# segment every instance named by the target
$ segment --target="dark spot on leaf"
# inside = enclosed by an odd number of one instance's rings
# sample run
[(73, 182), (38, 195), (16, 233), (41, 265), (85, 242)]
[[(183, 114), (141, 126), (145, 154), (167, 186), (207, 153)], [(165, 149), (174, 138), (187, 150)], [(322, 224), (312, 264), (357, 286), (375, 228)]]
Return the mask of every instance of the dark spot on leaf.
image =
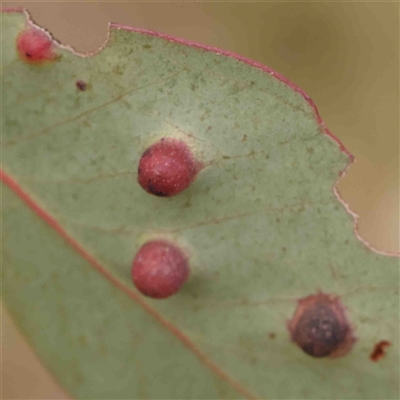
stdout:
[(385, 349), (390, 346), (391, 346), (391, 342), (384, 340), (383, 340), (375, 344), (375, 345), (373, 350), (370, 355), (370, 357), (371, 361), (376, 362), (378, 361), (386, 355), (386, 353)]
[(272, 333), (268, 333), (270, 334), (268, 335), (270, 339), (275, 339), (276, 338), (276, 334), (271, 332)]
[(81, 91), (85, 91), (87, 88), (87, 84), (86, 82), (82, 80), (78, 80), (77, 82), (76, 80), (76, 85), (79, 90)]

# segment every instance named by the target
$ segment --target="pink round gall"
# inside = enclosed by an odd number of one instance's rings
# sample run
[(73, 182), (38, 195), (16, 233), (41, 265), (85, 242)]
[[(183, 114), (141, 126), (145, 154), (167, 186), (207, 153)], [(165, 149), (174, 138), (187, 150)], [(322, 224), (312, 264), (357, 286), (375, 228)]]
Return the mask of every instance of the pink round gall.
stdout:
[(186, 281), (189, 275), (189, 271), (188, 260), (185, 254), (176, 245), (164, 240), (154, 240), (146, 243), (141, 247), (137, 253), (132, 265), (132, 276), (133, 282), (138, 290), (145, 295), (154, 298), (166, 298), (176, 293)]
[(40, 64), (44, 63), (48, 61), (53, 61), (56, 57), (52, 40), (46, 33), (32, 27), (25, 30), (18, 35), (16, 42), (17, 51), (21, 59), (26, 62), (32, 64)]
[(151, 194), (162, 197), (168, 197), (177, 195), (188, 187), (195, 178), (198, 171), (198, 164), (194, 159), (190, 150), (184, 142), (174, 139), (161, 139), (146, 150), (140, 158), (138, 172), (138, 180), (143, 189)]

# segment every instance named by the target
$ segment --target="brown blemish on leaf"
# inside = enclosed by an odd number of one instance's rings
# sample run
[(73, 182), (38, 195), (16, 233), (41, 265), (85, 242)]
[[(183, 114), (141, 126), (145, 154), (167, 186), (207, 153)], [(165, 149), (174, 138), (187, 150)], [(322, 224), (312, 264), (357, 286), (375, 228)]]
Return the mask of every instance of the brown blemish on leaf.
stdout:
[(319, 293), (316, 295), (311, 295), (298, 300), (298, 305), (293, 317), (288, 323), (288, 328), (292, 341), (298, 345), (304, 352), (315, 358), (328, 357), (334, 358), (344, 356), (350, 352), (355, 341), (351, 327), (346, 317), (344, 307), (337, 296), (323, 293)]
[(373, 350), (370, 355), (370, 360), (374, 362), (376, 362), (378, 361), (386, 355), (386, 351), (385, 349), (390, 346), (391, 346), (391, 342), (384, 340), (382, 340), (375, 344), (375, 345)]
[(272, 338), (272, 340), (276, 338), (276, 334), (272, 332), (270, 333), (268, 334), (270, 335), (268, 335), (271, 340)]
[(81, 91), (85, 91), (87, 88), (88, 87), (86, 82), (82, 80), (78, 80), (77, 82), (76, 80), (76, 87)]

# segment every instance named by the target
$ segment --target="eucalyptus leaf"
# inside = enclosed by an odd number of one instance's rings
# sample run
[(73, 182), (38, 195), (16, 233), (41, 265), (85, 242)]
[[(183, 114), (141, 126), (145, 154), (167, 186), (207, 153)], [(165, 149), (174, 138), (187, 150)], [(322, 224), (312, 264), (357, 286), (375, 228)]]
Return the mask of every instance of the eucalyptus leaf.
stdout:
[[(351, 162), (351, 156), (325, 128), (311, 100), (302, 91), (269, 68), (229, 53), (158, 34), (111, 24), (108, 43), (96, 54), (80, 55), (54, 41), (55, 59), (37, 66), (18, 57), (15, 38), (32, 25), (23, 11), (2, 13), (2, 223), (3, 299), (12, 317), (48, 369), (73, 397), (96, 399), (232, 399), (236, 398), (305, 399), (399, 399), (399, 260), (394, 254), (378, 254), (355, 234), (356, 216), (350, 213), (333, 186)], [(321, 292), (339, 296), (357, 340), (350, 354), (339, 358), (312, 358), (292, 342), (287, 326), (296, 309), (298, 299)], [(184, 140), (204, 167), (187, 190), (171, 198), (152, 197), (137, 183), (137, 166), (142, 153), (161, 137)], [(145, 298), (135, 289), (131, 277), (131, 264), (140, 246), (154, 237), (172, 240), (190, 254), (190, 279), (177, 294), (165, 300)], [(376, 342), (390, 341), (386, 356), (375, 362), (369, 359)]]

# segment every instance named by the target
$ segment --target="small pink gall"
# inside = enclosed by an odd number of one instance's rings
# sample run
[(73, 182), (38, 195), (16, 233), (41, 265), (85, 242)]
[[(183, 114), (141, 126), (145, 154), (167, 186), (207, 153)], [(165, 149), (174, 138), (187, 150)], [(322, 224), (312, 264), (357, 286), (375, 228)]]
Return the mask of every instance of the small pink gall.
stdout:
[(159, 299), (168, 297), (178, 292), (181, 287), (189, 277), (189, 272), (188, 259), (182, 250), (168, 241), (162, 240), (153, 240), (144, 244), (137, 253), (132, 265), (132, 276), (133, 282), (138, 290), (145, 295), (150, 297)]

